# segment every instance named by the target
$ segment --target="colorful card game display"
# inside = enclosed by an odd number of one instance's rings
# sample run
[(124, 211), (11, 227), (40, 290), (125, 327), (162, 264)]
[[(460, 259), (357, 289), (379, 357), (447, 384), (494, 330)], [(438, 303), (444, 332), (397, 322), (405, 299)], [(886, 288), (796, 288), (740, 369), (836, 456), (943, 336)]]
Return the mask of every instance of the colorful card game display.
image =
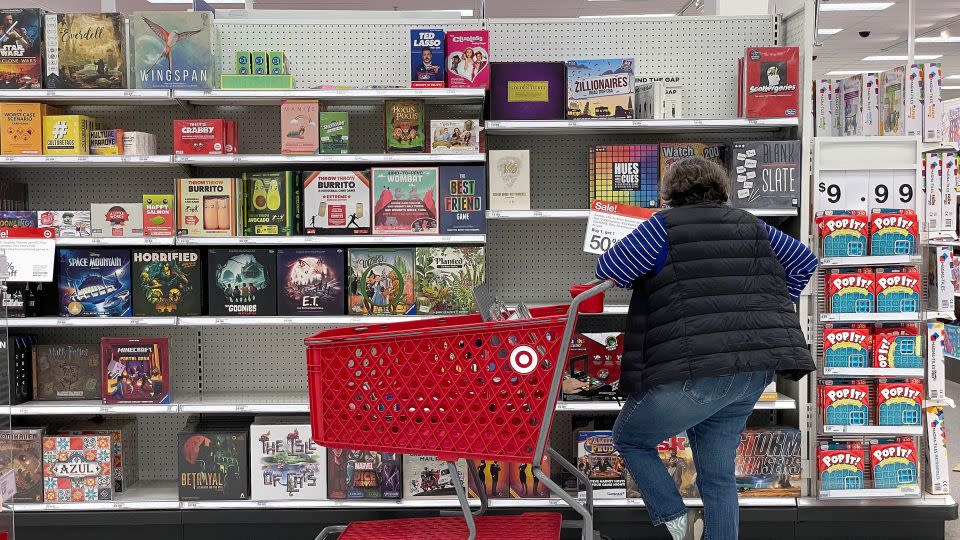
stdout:
[(869, 386), (864, 380), (844, 381), (821, 380), (818, 388), (820, 407), (823, 424), (828, 425), (868, 425), (870, 416), (869, 412), (870, 402)]
[(371, 173), (372, 177), (374, 205), (373, 212), (373, 233), (385, 235), (436, 235), (439, 231), (437, 199), (439, 187), (439, 168), (435, 167), (411, 168), (396, 167), (394, 168), (373, 168)]
[(101, 361), (99, 348), (95, 345), (75, 344), (37, 344), (32, 347), (33, 363), (33, 394), (35, 400), (46, 401), (101, 399)]
[(923, 382), (919, 379), (910, 379), (892, 382), (885, 379), (879, 379), (877, 386), (877, 409), (878, 425), (894, 426), (915, 425), (921, 425), (923, 414), (922, 408), (923, 402)]
[(796, 208), (799, 204), (801, 153), (801, 142), (797, 141), (749, 141), (733, 143), (731, 161), (733, 188), (731, 195), (731, 205), (738, 208)]
[(439, 219), (440, 234), (445, 235), (468, 234), (486, 234), (486, 168), (480, 164), (476, 166), (440, 166), (439, 193), (440, 214)]
[(217, 55), (212, 12), (200, 11), (187, 12), (183, 11), (150, 11), (133, 13), (131, 17), (131, 42), (133, 46), (133, 66), (134, 88), (212, 89), (215, 85), (219, 55)]
[(420, 100), (385, 100), (384, 105), (384, 115), (385, 151), (390, 152), (424, 152), (426, 139), (425, 130), (424, 102)]
[(871, 366), (872, 360), (873, 337), (870, 328), (866, 325), (856, 325), (852, 327), (838, 328), (827, 324), (823, 331), (824, 367), (851, 368), (866, 368)]
[(48, 436), (43, 438), (43, 500), (47, 503), (73, 503), (113, 500), (114, 486), (112, 466), (111, 440), (109, 436)]
[(923, 339), (916, 328), (903, 327), (905, 328), (886, 328), (876, 330), (873, 340), (873, 367), (880, 368), (911, 368), (915, 369), (922, 368), (923, 362)]
[(162, 316), (199, 316), (202, 312), (204, 274), (202, 264), (202, 255), (199, 250), (183, 249), (133, 249), (131, 253), (133, 290), (133, 315), (139, 317)]
[(101, 129), (91, 131), (90, 136), (90, 153), (93, 155), (123, 155), (123, 130), (117, 129)]
[(325, 450), (311, 439), (311, 428), (309, 424), (261, 424), (255, 423), (250, 426), (251, 500), (317, 500), (326, 498), (326, 467)]
[(276, 286), (277, 267), (276, 249), (209, 249), (207, 253), (208, 277), (207, 283), (208, 297), (208, 314), (215, 316), (276, 316), (277, 303)]
[(495, 211), (530, 210), (531, 206), (530, 201), (531, 194), (530, 185), (530, 152), (527, 148), (522, 150), (488, 150), (489, 172), (489, 209)]
[(567, 118), (634, 118), (634, 108), (633, 104), (635, 87), (634, 58), (601, 59), (568, 60), (566, 64), (567, 97)]
[(865, 268), (856, 271), (848, 270), (833, 270), (826, 274), (825, 278), (826, 282), (827, 295), (832, 313), (869, 313), (874, 311), (875, 301), (875, 278), (873, 270), (869, 268)]
[(278, 292), (278, 315), (306, 316), (317, 315), (340, 315), (344, 314), (345, 296), (344, 286), (346, 282), (344, 278), (345, 253), (342, 248), (286, 248), (277, 250)]
[(143, 207), (141, 202), (134, 203), (92, 203), (90, 208), (91, 224), (92, 237), (143, 237)]
[(475, 313), (477, 309), (472, 292), (474, 287), (483, 283), (485, 279), (484, 247), (416, 247), (416, 277), (417, 310), (419, 314), (462, 314)]
[(867, 243), (868, 221), (865, 211), (860, 210), (845, 210), (841, 211), (827, 211), (819, 213), (816, 219), (823, 257), (840, 257), (863, 256), (867, 255)]
[(865, 456), (862, 444), (858, 442), (832, 442), (830, 443), (823, 443), (818, 447), (817, 454), (818, 471), (820, 480), (820, 489), (824, 491), (864, 489), (864, 468)]
[(798, 47), (747, 47), (744, 59), (744, 73), (743, 77), (744, 91), (744, 117), (749, 118), (777, 118), (798, 116), (800, 78), (800, 55)]
[(43, 133), (43, 155), (88, 155), (90, 151), (90, 134), (95, 128), (95, 122), (93, 118), (82, 115), (50, 115), (42, 117)]
[(179, 433), (178, 438), (178, 484), (179, 500), (184, 501), (213, 500), (244, 500), (250, 498), (248, 486), (249, 475), (248, 442), (249, 433), (232, 431), (205, 431), (198, 433)]
[(293, 236), (299, 234), (300, 228), (301, 191), (299, 187), (300, 181), (298, 172), (285, 171), (281, 172), (243, 173), (244, 198), (243, 213), (243, 233), (248, 236)]
[(566, 65), (562, 62), (492, 62), (491, 70), (490, 119), (503, 120), (541, 120), (562, 119), (566, 116), (565, 90)]
[(119, 13), (50, 13), (45, 16), (45, 88), (88, 88), (92, 89), (127, 88), (127, 81), (125, 17)]
[(472, 154), (479, 153), (480, 123), (479, 119), (468, 119), (464, 120), (430, 120), (431, 138), (431, 145), (430, 152), (438, 154)]
[(0, 42), (0, 89), (40, 89), (43, 77), (42, 30), (43, 10), (39, 9), (4, 8), (0, 10)]
[(348, 251), (347, 280), (349, 292), (348, 303), (348, 315), (416, 315), (416, 296), (414, 286), (414, 248), (386, 248), (382, 249), (350, 248)]
[(399, 454), (335, 449), (327, 449), (327, 498), (332, 499), (399, 499), (402, 493), (402, 469)]
[(918, 270), (914, 268), (892, 269), (876, 268), (875, 275), (876, 312), (881, 313), (907, 313), (920, 311), (920, 275)]
[(337, 112), (325, 111), (319, 113), (319, 154), (349, 154), (349, 112)]
[(103, 404), (169, 404), (171, 400), (171, 380), (169, 366), (169, 339), (165, 337), (155, 338), (101, 338), (102, 390)]
[[(453, 477), (450, 473), (447, 463), (433, 456), (402, 455), (403, 472), (403, 489), (402, 498), (407, 499), (447, 499), (456, 498), (456, 493), (453, 482)], [(461, 459), (456, 462), (456, 468), (460, 481), (465, 487), (468, 483), (467, 462)]]
[(281, 100), (280, 109), (281, 131), (281, 154), (317, 154), (320, 148), (319, 127), (319, 119), (320, 105), (317, 100)]
[(304, 220), (304, 233), (308, 235), (315, 234), (371, 234), (370, 180), (368, 171), (318, 171), (302, 173)]
[(800, 430), (790, 427), (777, 426), (768, 428), (747, 428), (742, 432), (735, 460), (737, 486), (740, 497), (800, 497), (802, 471), (801, 450), (803, 442)]
[(411, 88), (443, 88), (445, 84), (445, 35), (443, 29), (410, 29), (411, 47)]
[[(595, 499), (622, 499), (626, 497), (625, 473), (626, 469), (624, 461), (614, 446), (612, 432), (608, 431), (578, 431), (577, 436), (577, 466), (588, 478), (593, 488), (593, 494)], [(578, 496), (585, 497), (587, 492), (580, 490)]]
[[(568, 383), (564, 383), (563, 399), (572, 401), (593, 400), (617, 400), (623, 350), (623, 332), (601, 332), (599, 333), (575, 333), (571, 339), (567, 363), (567, 368), (569, 375)], [(570, 379), (579, 381), (571, 384)]]
[(229, 121), (222, 119), (177, 119), (173, 121), (174, 147), (174, 154), (181, 155), (205, 155), (210, 154), (217, 155), (233, 153), (228, 150), (228, 141)]
[(589, 183), (589, 201), (599, 200), (649, 208), (659, 207), (659, 181), (658, 144), (639, 144), (637, 145), (618, 145), (594, 146), (590, 148), (588, 165)]
[(176, 215), (178, 236), (216, 236), (220, 237), (235, 236), (237, 229), (237, 206), (242, 190), (239, 179), (229, 178), (178, 178), (177, 183), (177, 206)]
[(490, 88), (490, 72), (489, 63), (490, 57), (489, 30), (461, 30), (446, 32), (446, 65), (446, 86), (450, 88)]
[(870, 216), (870, 255), (912, 255), (916, 253), (918, 226), (917, 214), (913, 210), (899, 209), (880, 209), (872, 212)]
[(107, 316), (130, 316), (132, 312), (131, 295), (130, 254), (128, 250), (116, 249), (82, 249), (64, 248), (58, 250), (59, 314), (63, 316), (80, 316), (84, 317)]
[[(44, 149), (43, 126), (43, 117), (50, 115), (58, 115), (61, 111), (48, 105), (39, 103), (0, 103), (0, 152), (4, 155), (42, 155)], [(0, 70), (3, 66), (3, 60), (0, 56)], [(0, 9), (0, 18), (4, 12)]]
[(919, 482), (917, 449), (912, 439), (907, 438), (899, 439), (883, 439), (870, 445), (870, 457), (873, 474), (873, 483), (875, 489), (895, 489), (910, 486), (916, 486)]
[(0, 471), (13, 470), (17, 489), (11, 500), (14, 502), (39, 503), (43, 501), (43, 459), (42, 440), (45, 431), (41, 428), (19, 428), (0, 430)]
[(905, 66), (900, 66), (893, 69), (880, 73), (880, 134), (888, 136), (904, 135), (904, 94)]

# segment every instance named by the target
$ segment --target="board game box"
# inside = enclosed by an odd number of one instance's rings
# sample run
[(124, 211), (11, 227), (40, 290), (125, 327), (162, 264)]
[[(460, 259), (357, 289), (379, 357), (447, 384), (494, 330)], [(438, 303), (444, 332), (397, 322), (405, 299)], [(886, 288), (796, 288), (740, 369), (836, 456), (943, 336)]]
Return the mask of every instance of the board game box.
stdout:
[(862, 442), (830, 442), (822, 444), (818, 447), (817, 454), (818, 471), (820, 480), (820, 490), (825, 491), (859, 489), (864, 489), (864, 464), (865, 456)]
[[(43, 127), (43, 117), (50, 115), (59, 115), (61, 111), (46, 104), (36, 103), (0, 103), (0, 154), (9, 155), (42, 155), (44, 150)], [(1, 56), (0, 58), (0, 70), (3, 66)]]
[(870, 458), (873, 475), (873, 487), (877, 489), (895, 489), (919, 485), (917, 449), (912, 439), (908, 437), (890, 438), (871, 441), (870, 450)]
[[(658, 454), (668, 473), (674, 482), (681, 496), (686, 498), (697, 497), (696, 472), (691, 448), (687, 437), (684, 433), (665, 440), (657, 446)], [(642, 498), (641, 494), (635, 480), (629, 471), (625, 469), (626, 498)]]
[(942, 89), (942, 77), (941, 64), (937, 63), (924, 63), (923, 68), (923, 86), (922, 90), (923, 108), (923, 141), (939, 143), (942, 137), (942, 122), (943, 110), (941, 93)]
[(0, 227), (5, 228), (36, 227), (38, 223), (38, 216), (36, 212), (28, 211), (0, 211)]
[(618, 145), (594, 146), (590, 148), (588, 162), (589, 186), (589, 201), (599, 200), (649, 208), (660, 206), (659, 185), (658, 144), (638, 144), (636, 145)]
[[(551, 493), (547, 487), (533, 474), (533, 469), (530, 463), (508, 463), (510, 484), (509, 495), (512, 498), (546, 498), (551, 497)], [(544, 454), (541, 461), (540, 468), (549, 478), (551, 472), (550, 459), (548, 455)]]
[(204, 269), (200, 250), (182, 249), (133, 249), (131, 253), (133, 290), (133, 315), (138, 317), (161, 316), (198, 316), (202, 313)]
[(216, 236), (220, 237), (235, 236), (237, 232), (238, 200), (242, 191), (239, 179), (229, 178), (178, 178), (177, 183), (177, 206), (176, 215), (178, 236)]
[(445, 84), (445, 35), (443, 29), (410, 29), (411, 49), (411, 88), (443, 88)]
[(45, 16), (45, 88), (88, 88), (92, 89), (127, 88), (127, 82), (125, 17), (119, 13), (50, 13)]
[(281, 100), (280, 107), (281, 133), (281, 154), (317, 154), (320, 148), (319, 129), (319, 119), (320, 103), (316, 100)]
[(309, 424), (261, 424), (255, 423), (250, 426), (251, 500), (292, 500), (296, 499), (317, 500), (326, 498), (326, 467), (325, 450), (311, 439), (311, 428)]
[(43, 133), (43, 155), (88, 155), (90, 151), (90, 132), (95, 129), (96, 121), (89, 116), (75, 115), (50, 115), (42, 117)]
[(392, 168), (372, 168), (372, 192), (375, 201), (373, 211), (373, 233), (385, 235), (436, 235), (439, 231), (437, 199), (439, 187), (439, 167), (392, 167)]
[(490, 163), (489, 174), (489, 208), (494, 211), (529, 210), (531, 206), (530, 201), (531, 194), (530, 185), (530, 152), (527, 148), (520, 150), (488, 150), (488, 159)]
[(213, 12), (199, 11), (151, 11), (132, 13), (130, 25), (133, 50), (133, 75), (135, 88), (213, 89), (215, 85), (218, 60)]
[(276, 315), (277, 302), (276, 287), (277, 266), (276, 249), (221, 249), (208, 249), (207, 256), (208, 278), (207, 283), (209, 316), (269, 316)]
[(345, 252), (343, 248), (285, 248), (277, 250), (278, 292), (278, 315), (299, 316), (324, 315), (342, 315), (344, 311), (346, 282), (344, 278)]
[(481, 165), (477, 166), (441, 166), (439, 172), (439, 197), (440, 211), (439, 220), (440, 234), (445, 235), (468, 234), (486, 234), (486, 168)]
[(175, 200), (175, 196), (171, 194), (143, 194), (142, 208), (143, 234), (146, 237), (170, 237), (175, 235), (175, 223), (173, 206)]
[(304, 217), (304, 231), (306, 235), (319, 234), (352, 234), (365, 235), (371, 232), (370, 180), (368, 171), (317, 171), (302, 173)]
[(801, 152), (801, 142), (797, 141), (752, 141), (736, 142), (732, 144), (731, 175), (734, 180), (731, 201), (731, 205), (738, 208), (796, 208), (799, 203)]
[(869, 412), (870, 404), (869, 387), (865, 380), (840, 381), (828, 380), (820, 380), (818, 388), (820, 408), (823, 425), (868, 425), (870, 416)]
[(424, 152), (426, 138), (425, 129), (424, 102), (420, 100), (385, 100), (384, 105), (384, 118), (385, 148), (387, 152)]
[(168, 337), (144, 338), (105, 338), (101, 339), (101, 362), (102, 398), (104, 404), (126, 404), (130, 403), (157, 404), (171, 404), (171, 388), (172, 384), (169, 366), (169, 341)]
[(69, 211), (37, 211), (37, 218), (38, 226), (43, 227), (53, 227), (56, 231), (57, 238), (66, 238), (91, 237), (91, 218), (89, 210), (71, 210)]
[(349, 112), (338, 112), (324, 111), (319, 113), (319, 154), (349, 154)]
[(42, 29), (43, 10), (39, 9), (4, 8), (0, 10), (0, 72), (0, 89), (40, 89), (43, 77), (42, 36)]
[(173, 140), (174, 155), (218, 155), (235, 153), (229, 150), (231, 134), (230, 121), (220, 118), (213, 118), (209, 119), (174, 119), (173, 124)]
[(619, 399), (618, 391), (623, 351), (623, 332), (600, 332), (598, 333), (575, 333), (571, 339), (567, 361), (568, 381), (564, 383), (563, 399), (572, 401), (593, 400), (612, 400)]
[(875, 278), (876, 312), (881, 313), (907, 313), (920, 311), (920, 272), (915, 268), (903, 268), (893, 269), (875, 268)]
[(566, 64), (567, 97), (567, 118), (634, 118), (634, 107), (633, 103), (635, 87), (634, 58), (611, 58), (609, 59), (588, 59), (568, 60)]
[[(509, 462), (487, 459), (471, 460), (467, 465), (475, 468), (484, 491), (488, 498), (509, 498), (511, 486), (510, 481), (510, 470), (514, 465)], [(481, 487), (475, 484), (472, 475), (468, 481), (469, 488), (468, 492), (470, 497), (478, 498)]]
[(349, 293), (348, 302), (348, 315), (416, 315), (416, 295), (414, 287), (414, 248), (348, 248), (347, 280)]
[(922, 155), (922, 167), (923, 180), (921, 192), (923, 203), (923, 208), (920, 213), (920, 219), (926, 223), (926, 230), (930, 232), (932, 236), (937, 236), (942, 227), (943, 201), (941, 185), (943, 173), (942, 162), (942, 155), (938, 152), (927, 152)]
[(416, 280), (417, 309), (419, 314), (445, 315), (475, 313), (477, 309), (472, 292), (474, 287), (483, 283), (485, 279), (484, 247), (416, 247)]
[[(447, 499), (456, 498), (456, 493), (451, 475), (446, 462), (432, 456), (408, 455), (403, 455), (402, 459), (404, 480), (402, 498), (407, 499)], [(456, 470), (462, 484), (466, 487), (468, 483), (468, 475), (467, 464), (465, 460), (461, 459), (456, 462)]]
[(924, 390), (923, 381), (919, 379), (910, 379), (895, 381), (884, 379), (879, 379), (877, 385), (877, 414), (878, 420), (877, 425), (899, 426), (906, 425), (921, 425), (923, 414), (922, 410)]
[(468, 119), (464, 120), (430, 120), (431, 144), (430, 152), (438, 154), (472, 154), (479, 153), (480, 123), (479, 119)]
[(905, 327), (898, 328), (884, 328), (876, 330), (873, 339), (873, 367), (882, 368), (910, 368), (917, 369), (923, 367), (923, 354), (924, 344), (917, 328)]
[(244, 193), (243, 218), (243, 233), (248, 236), (293, 236), (300, 233), (301, 190), (299, 186), (300, 181), (298, 172), (284, 171), (282, 172), (269, 172), (243, 173)]
[(798, 116), (800, 77), (800, 55), (798, 47), (747, 47), (744, 59), (744, 117), (749, 118), (777, 118)]
[(689, 142), (687, 143), (659, 143), (659, 171), (660, 179), (663, 178), (668, 168), (675, 163), (685, 158), (694, 156), (703, 157), (720, 165), (725, 167), (726, 153), (726, 144), (710, 144)]
[(110, 437), (112, 452), (112, 464), (115, 493), (120, 493), (128, 489), (139, 480), (139, 471), (137, 447), (138, 432), (136, 419), (130, 418), (117, 418), (112, 420), (83, 422), (78, 423), (72, 422), (66, 427), (57, 428), (54, 434), (61, 436), (105, 435)]
[(866, 212), (861, 210), (843, 210), (841, 211), (825, 211), (817, 214), (816, 223), (819, 235), (823, 257), (840, 257), (863, 256), (867, 255), (867, 241), (868, 221)]
[(827, 293), (831, 313), (869, 313), (875, 311), (875, 292), (876, 286), (874, 273), (872, 268), (864, 268), (859, 270), (841, 269), (834, 269), (827, 273), (825, 277)]
[(42, 441), (44, 433), (44, 428), (19, 428), (0, 430), (0, 473), (13, 469), (17, 491), (12, 500), (14, 502), (39, 503), (43, 501), (43, 462)]
[(861, 100), (862, 98), (862, 87), (863, 79), (862, 75), (855, 75), (842, 80), (842, 85), (843, 93), (842, 97), (843, 107), (843, 136), (858, 136), (863, 135), (862, 108)]
[(247, 432), (225, 431), (204, 431), (197, 433), (179, 433), (178, 438), (178, 484), (179, 500), (184, 501), (211, 500), (244, 500), (249, 498), (248, 481), (250, 477), (248, 453), (249, 447)]
[(880, 135), (904, 135), (904, 94), (905, 66), (900, 66), (893, 69), (880, 73)]
[(94, 155), (123, 155), (123, 130), (119, 129), (96, 129), (90, 132), (90, 152)]
[(870, 367), (872, 363), (872, 356), (873, 338), (870, 327), (864, 324), (854, 325), (850, 327), (836, 327), (828, 323), (823, 329), (823, 341), (824, 367), (851, 368), (863, 368)]
[(491, 68), (490, 119), (503, 120), (548, 120), (565, 118), (566, 110), (565, 98), (566, 90), (566, 65), (562, 62), (492, 62)]
[(742, 433), (735, 460), (738, 491), (741, 497), (800, 497), (802, 467), (801, 456), (802, 439), (801, 432), (795, 428), (778, 426), (767, 428), (746, 428)]
[(880, 135), (881, 124), (879, 116), (880, 112), (880, 88), (879, 73), (873, 72), (862, 74), (861, 109), (862, 135)]
[(96, 345), (74, 344), (40, 344), (32, 346), (33, 364), (33, 392), (35, 400), (84, 400), (101, 398), (101, 362), (99, 349)]
[(490, 70), (489, 65), (490, 53), (489, 30), (461, 30), (447, 32), (445, 37), (446, 69), (446, 86), (450, 88), (490, 88)]
[(92, 237), (143, 237), (143, 207), (141, 202), (135, 203), (92, 203), (90, 208), (91, 226)]
[(112, 464), (111, 440), (109, 436), (100, 435), (92, 436), (43, 436), (43, 469), (44, 503), (55, 503), (87, 502), (113, 500), (114, 486)]
[(59, 315), (64, 316), (81, 316), (85, 317), (102, 316), (130, 316), (132, 312), (131, 297), (130, 252), (122, 249), (105, 249), (64, 248), (58, 250)]
[[(608, 431), (577, 431), (577, 468), (586, 475), (590, 481), (593, 488), (593, 494), (595, 499), (622, 499), (626, 497), (625, 473), (626, 468), (623, 460), (614, 446), (612, 432)], [(579, 490), (578, 496), (585, 497), (586, 491)]]
[(925, 113), (923, 105), (923, 70), (921, 64), (908, 64), (906, 68), (904, 92), (904, 134), (908, 136), (923, 136), (923, 117)]
[(833, 86), (836, 81), (829, 79), (817, 79), (815, 90), (815, 131), (817, 136), (838, 136), (840, 133), (835, 133), (833, 129), (835, 124), (833, 101), (837, 98), (838, 94), (834, 92)]
[(402, 492), (402, 472), (399, 454), (335, 449), (327, 449), (327, 498), (332, 499), (400, 499)]

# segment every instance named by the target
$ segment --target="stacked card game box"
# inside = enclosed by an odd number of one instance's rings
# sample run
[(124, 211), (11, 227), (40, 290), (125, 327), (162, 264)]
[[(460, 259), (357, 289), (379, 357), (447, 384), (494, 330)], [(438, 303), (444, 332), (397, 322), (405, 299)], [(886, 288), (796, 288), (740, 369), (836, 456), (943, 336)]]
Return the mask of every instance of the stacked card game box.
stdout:
[[(216, 86), (219, 58), (216, 31), (213, 21), (214, 13), (205, 11), (146, 11), (133, 13), (130, 20), (131, 40), (134, 45), (131, 60), (133, 64), (132, 73), (135, 88), (167, 88), (209, 90)], [(178, 36), (174, 46), (167, 41), (170, 36)]]

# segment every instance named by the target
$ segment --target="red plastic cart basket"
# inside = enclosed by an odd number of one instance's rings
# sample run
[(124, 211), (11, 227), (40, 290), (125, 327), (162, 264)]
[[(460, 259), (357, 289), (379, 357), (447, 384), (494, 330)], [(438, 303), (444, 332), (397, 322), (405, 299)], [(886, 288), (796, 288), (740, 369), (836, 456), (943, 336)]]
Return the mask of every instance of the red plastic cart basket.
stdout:
[[(369, 325), (324, 331), (306, 339), (312, 435), (315, 441), (330, 448), (432, 455), (448, 462), (466, 522), (449, 518), (385, 520), (324, 529), (317, 539), (339, 531), (341, 540), (388, 538), (392, 540), (447, 539), (503, 538), (558, 539), (561, 525), (559, 514), (542, 513), (513, 516), (482, 516), (486, 509), (485, 493), (480, 493), (481, 505), (475, 521), (454, 463), (459, 458), (531, 463), (533, 474), (554, 494), (567, 502), (583, 516), (583, 540), (592, 539), (592, 492), (585, 476), (546, 443), (563, 376), (563, 368), (580, 303), (612, 286), (610, 282), (595, 282), (593, 287), (577, 296), (570, 304), (531, 309), (531, 319), (484, 322), (479, 314), (377, 325), (373, 317)], [(544, 452), (587, 486), (586, 504), (582, 504), (553, 482), (539, 467)], [(439, 530), (451, 531), (449, 536), (436, 536)]]

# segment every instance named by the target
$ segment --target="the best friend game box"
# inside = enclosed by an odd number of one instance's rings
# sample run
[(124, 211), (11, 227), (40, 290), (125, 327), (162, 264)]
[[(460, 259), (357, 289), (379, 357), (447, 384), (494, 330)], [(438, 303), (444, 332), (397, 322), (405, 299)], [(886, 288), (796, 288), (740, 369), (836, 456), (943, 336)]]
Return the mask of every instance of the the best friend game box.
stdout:
[(918, 223), (916, 211), (903, 209), (879, 209), (871, 213), (870, 220), (870, 255), (911, 255), (916, 253), (916, 249), (918, 230)]
[(896, 426), (911, 425), (920, 425), (922, 416), (923, 384), (920, 379), (908, 379), (901, 381), (889, 381), (885, 379), (879, 379), (877, 387), (877, 403), (878, 425)]
[(922, 339), (919, 335), (918, 329), (909, 327), (902, 327), (898, 328), (887, 328), (879, 329), (874, 333), (873, 350), (873, 367), (880, 368), (922, 368), (922, 358), (923, 344)]
[(889, 269), (877, 268), (874, 276), (875, 280), (876, 310), (880, 313), (901, 313), (918, 312), (920, 304), (920, 272), (915, 268)]
[(838, 210), (834, 211), (826, 211), (817, 216), (816, 220), (823, 257), (838, 257), (863, 256), (867, 254), (867, 237), (868, 223), (866, 212), (861, 210)]
[(869, 268), (856, 270), (844, 269), (835, 269), (826, 275), (826, 282), (827, 294), (830, 301), (830, 312), (835, 313), (869, 313), (874, 311), (875, 299), (875, 278), (873, 270)]
[(818, 390), (822, 417), (824, 425), (867, 425), (869, 418), (869, 387), (865, 380), (837, 381), (825, 380), (820, 382)]
[(893, 439), (881, 439), (872, 443), (870, 447), (870, 454), (873, 477), (874, 489), (894, 489), (918, 485), (917, 450), (911, 438), (905, 437)]
[(866, 325), (857, 325), (847, 328), (836, 328), (828, 324), (823, 330), (824, 362), (824, 367), (863, 368), (869, 367), (871, 360), (871, 352), (872, 342), (871, 329)]
[(862, 489), (864, 485), (864, 460), (865, 456), (862, 444), (858, 442), (831, 442), (821, 444), (817, 452), (817, 459), (821, 490), (833, 490)]

